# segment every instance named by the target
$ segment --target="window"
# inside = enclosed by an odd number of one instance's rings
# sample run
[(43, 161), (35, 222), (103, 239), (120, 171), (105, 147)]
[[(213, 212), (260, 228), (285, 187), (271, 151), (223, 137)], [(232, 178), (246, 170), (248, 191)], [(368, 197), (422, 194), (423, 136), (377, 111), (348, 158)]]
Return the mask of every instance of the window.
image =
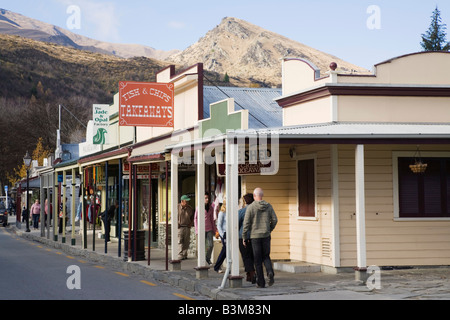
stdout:
[(298, 163), (298, 217), (315, 217), (315, 159), (299, 160)]
[(422, 158), (422, 161), (428, 165), (426, 171), (421, 174), (413, 173), (408, 166), (414, 162), (414, 158), (404, 157), (398, 157), (398, 190), (399, 217), (404, 218), (435, 218), (450, 217), (450, 158)]

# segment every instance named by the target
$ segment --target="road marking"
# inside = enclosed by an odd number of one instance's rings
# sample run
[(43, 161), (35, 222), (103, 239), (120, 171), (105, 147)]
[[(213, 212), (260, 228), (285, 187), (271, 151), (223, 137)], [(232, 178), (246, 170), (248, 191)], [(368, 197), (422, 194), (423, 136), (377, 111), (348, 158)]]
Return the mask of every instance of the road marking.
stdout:
[(93, 266), (96, 268), (101, 269), (105, 269), (105, 267), (101, 266)]
[(189, 297), (181, 294), (175, 293), (172, 294), (183, 299), (188, 300), (196, 300), (194, 299)]
[(117, 274), (125, 277), (130, 277), (128, 276), (130, 275), (126, 274), (119, 272), (114, 272)]
[(62, 255), (62, 252), (55, 252), (56, 254), (61, 255)]
[(75, 257), (70, 256), (66, 256), (66, 258), (71, 259), (75, 259)]
[(140, 282), (148, 285), (151, 286), (158, 286), (156, 284), (143, 280)]
[(82, 260), (79, 260), (77, 261), (84, 264), (88, 262), (83, 260)]

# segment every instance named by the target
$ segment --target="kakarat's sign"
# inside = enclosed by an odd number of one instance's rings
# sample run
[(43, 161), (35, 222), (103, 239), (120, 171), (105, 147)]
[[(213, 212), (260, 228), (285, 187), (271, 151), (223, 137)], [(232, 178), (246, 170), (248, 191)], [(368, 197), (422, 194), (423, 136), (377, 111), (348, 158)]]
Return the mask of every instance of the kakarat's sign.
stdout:
[(119, 126), (166, 127), (174, 128), (174, 85), (166, 83), (153, 83), (131, 82), (124, 81), (119, 83)]

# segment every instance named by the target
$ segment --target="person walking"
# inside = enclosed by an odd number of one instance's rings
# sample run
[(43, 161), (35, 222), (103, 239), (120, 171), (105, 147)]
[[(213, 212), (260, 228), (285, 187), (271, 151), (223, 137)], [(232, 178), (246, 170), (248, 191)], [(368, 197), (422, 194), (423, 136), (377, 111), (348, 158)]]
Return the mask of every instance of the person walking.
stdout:
[[(213, 238), (217, 230), (214, 218), (214, 211), (215, 205), (210, 203), (210, 198), (208, 193), (205, 193), (204, 199), (205, 203), (205, 244), (206, 258), (206, 262), (210, 265), (212, 264), (211, 259), (212, 252), (213, 248)], [(195, 212), (194, 222), (195, 230), (196, 234), (198, 234), (198, 207)]]
[(111, 222), (115, 216), (115, 212), (119, 205), (117, 199), (114, 204), (107, 210), (103, 211), (100, 215), (102, 221), (103, 221), (105, 233), (105, 241), (110, 242), (110, 238)]
[(254, 198), (254, 202), (247, 208), (243, 224), (243, 245), (246, 245), (246, 240), (251, 240), (254, 258), (256, 273), (256, 282), (258, 288), (265, 288), (265, 282), (262, 263), (264, 264), (269, 279), (268, 284), (270, 287), (274, 282), (274, 272), (270, 256), (271, 234), (277, 224), (278, 220), (272, 206), (263, 199), (264, 194), (262, 188), (256, 188), (253, 193)]
[[(26, 206), (23, 206), (21, 216), (22, 214), (22, 218), (21, 222), (26, 222), (26, 220), (28, 217), (28, 209), (27, 211)], [(0, 204), (0, 211), (1, 209), (1, 202)]]
[[(61, 201), (59, 211), (59, 230), (59, 234), (62, 234), (63, 232), (63, 219), (65, 223), (67, 221), (67, 217), (68, 216), (64, 217), (64, 207), (67, 214), (67, 204), (64, 205), (62, 201), (61, 199)], [(65, 225), (64, 223), (64, 227), (65, 229)], [(67, 197), (66, 200), (67, 202)], [(64, 231), (65, 233), (65, 230)]]
[(38, 199), (36, 199), (34, 204), (32, 206), (30, 212), (31, 210), (32, 217), (33, 227), (35, 230), (38, 229), (41, 208), (40, 203)]
[(239, 248), (244, 265), (244, 267), (246, 274), (246, 279), (248, 282), (252, 282), (252, 284), (256, 284), (256, 276), (254, 264), (253, 250), (250, 240), (245, 240), (245, 246), (243, 239), (243, 224), (247, 208), (254, 201), (253, 194), (249, 193), (243, 196), (243, 207), (238, 211), (239, 231)]
[(191, 199), (186, 195), (182, 195), (180, 203), (178, 206), (178, 241), (180, 252), (179, 250), (178, 259), (183, 260), (187, 259), (187, 256), (190, 243), (190, 237), (191, 229), (194, 224), (194, 211), (192, 207), (187, 203)]
[(227, 200), (223, 199), (223, 203), (219, 212), (217, 222), (217, 228), (222, 244), (222, 248), (214, 266), (214, 271), (219, 272), (217, 273), (221, 273), (225, 272), (221, 269), (221, 267), (226, 257), (226, 222), (226, 201)]

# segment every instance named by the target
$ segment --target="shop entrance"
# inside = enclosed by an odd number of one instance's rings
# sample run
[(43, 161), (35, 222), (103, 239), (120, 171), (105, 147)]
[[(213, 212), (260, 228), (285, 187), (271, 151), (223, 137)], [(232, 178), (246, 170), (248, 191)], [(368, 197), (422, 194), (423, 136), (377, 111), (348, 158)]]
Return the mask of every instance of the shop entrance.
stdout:
[[(158, 243), (158, 223), (159, 219), (158, 200), (158, 179), (151, 179), (151, 192), (150, 190), (149, 179), (143, 179), (138, 181), (140, 185), (139, 187), (137, 203), (138, 205), (137, 209), (138, 211), (138, 223), (139, 229), (145, 230), (145, 243), (148, 243), (149, 229), (150, 227), (151, 239), (151, 246), (156, 247)], [(150, 196), (151, 198), (151, 208), (149, 208), (150, 202)], [(151, 214), (149, 215), (149, 209)]]

